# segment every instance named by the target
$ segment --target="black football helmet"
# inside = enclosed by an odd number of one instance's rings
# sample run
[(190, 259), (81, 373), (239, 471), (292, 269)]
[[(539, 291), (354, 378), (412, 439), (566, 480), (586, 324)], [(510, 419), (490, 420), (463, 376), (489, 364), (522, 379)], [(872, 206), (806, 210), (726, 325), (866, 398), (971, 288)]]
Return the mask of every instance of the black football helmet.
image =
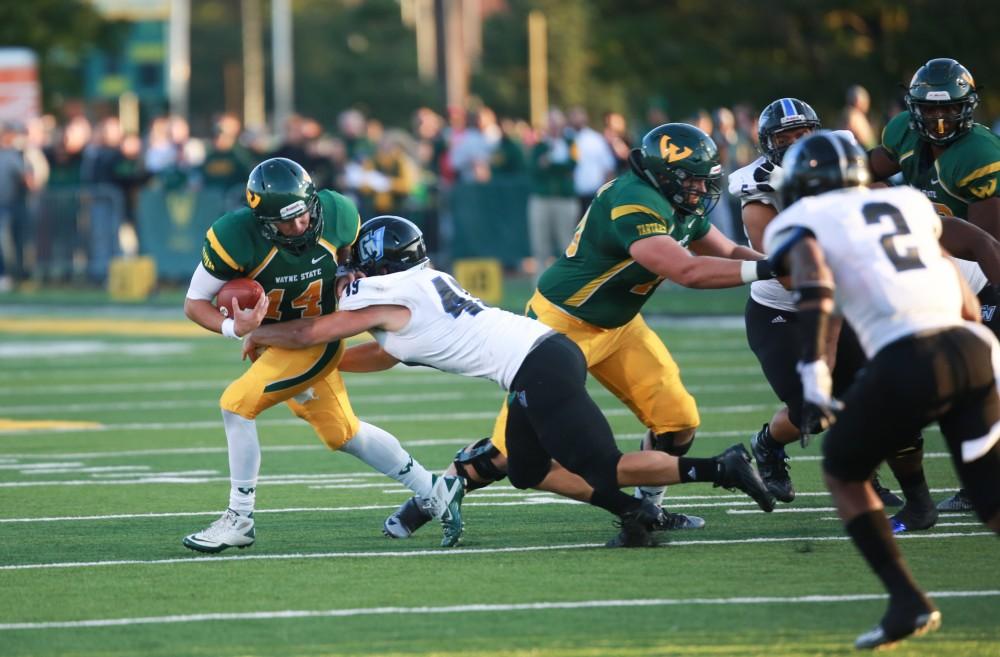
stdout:
[[(957, 139), (973, 127), (973, 113), (979, 101), (974, 81), (970, 72), (954, 59), (938, 58), (929, 61), (917, 70), (910, 83), (904, 99), (910, 114), (910, 126), (925, 140), (938, 145), (945, 145)], [(935, 112), (936, 116), (928, 116), (927, 111), (934, 107), (950, 109), (949, 113)]]
[(811, 106), (803, 101), (793, 98), (782, 98), (774, 101), (764, 108), (758, 120), (758, 141), (760, 150), (767, 160), (779, 166), (789, 146), (777, 146), (774, 141), (774, 135), (787, 130), (806, 127), (815, 131), (821, 128), (821, 123), (816, 113)]
[[(246, 188), (246, 200), (257, 222), (260, 233), (277, 246), (296, 254), (303, 252), (318, 241), (322, 233), (323, 219), (315, 187), (308, 173), (297, 163), (287, 158), (271, 158), (257, 165), (250, 174)], [(283, 235), (278, 229), (277, 224), (297, 218), (306, 212), (310, 212), (310, 223), (304, 234), (293, 236)]]
[(362, 224), (356, 241), (353, 248), (354, 265), (367, 275), (372, 276), (403, 271), (428, 262), (426, 248), (421, 230), (412, 222), (399, 216), (383, 215), (369, 219)]
[(850, 187), (866, 187), (870, 180), (866, 153), (856, 141), (839, 132), (820, 130), (799, 140), (789, 148), (781, 165), (779, 187), (783, 205), (787, 208), (802, 197), (816, 195), (833, 190)]
[[(722, 169), (716, 144), (709, 136), (695, 126), (678, 123), (669, 123), (655, 128), (645, 135), (639, 148), (632, 150), (629, 157), (630, 166), (635, 173), (648, 182), (680, 213), (701, 216), (709, 213), (719, 200), (721, 193), (721, 179)], [(684, 187), (688, 179), (705, 180), (705, 192)]]

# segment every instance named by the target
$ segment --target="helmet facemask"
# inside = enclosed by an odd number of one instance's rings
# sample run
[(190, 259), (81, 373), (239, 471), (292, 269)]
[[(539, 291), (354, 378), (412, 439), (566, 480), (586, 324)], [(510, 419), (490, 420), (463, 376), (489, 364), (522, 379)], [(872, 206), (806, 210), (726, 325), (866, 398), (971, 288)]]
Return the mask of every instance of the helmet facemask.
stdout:
[[(283, 217), (257, 216), (258, 227), (261, 235), (279, 247), (295, 255), (301, 254), (317, 243), (322, 233), (323, 227), (322, 210), (317, 197), (314, 193), (308, 202), (298, 201), (282, 209), (283, 215), (287, 209), (289, 216)], [(279, 226), (284, 223), (293, 221), (308, 212), (311, 217), (308, 226), (304, 232), (298, 235), (285, 235), (280, 231)]]
[[(708, 215), (721, 199), (721, 166), (717, 166), (709, 175), (696, 175), (680, 167), (669, 167), (657, 173), (648, 170), (644, 171), (646, 176), (669, 202), (680, 212), (684, 214), (699, 216)], [(704, 182), (704, 191), (697, 188), (698, 181)]]
[(973, 112), (978, 100), (977, 94), (973, 94), (971, 98), (962, 99), (957, 101), (933, 102), (913, 99), (908, 95), (906, 99), (907, 107), (911, 114), (911, 125), (924, 139), (938, 145), (949, 144), (970, 129), (973, 123)]

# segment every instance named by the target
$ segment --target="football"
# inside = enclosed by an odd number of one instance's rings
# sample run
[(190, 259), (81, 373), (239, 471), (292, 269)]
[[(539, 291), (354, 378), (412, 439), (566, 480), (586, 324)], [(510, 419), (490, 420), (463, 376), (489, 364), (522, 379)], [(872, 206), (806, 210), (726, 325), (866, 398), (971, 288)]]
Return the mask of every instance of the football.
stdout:
[(233, 299), (236, 299), (241, 309), (252, 308), (258, 301), (264, 293), (263, 287), (255, 280), (248, 278), (239, 278), (227, 281), (217, 294), (216, 301), (216, 306), (225, 317), (233, 317)]

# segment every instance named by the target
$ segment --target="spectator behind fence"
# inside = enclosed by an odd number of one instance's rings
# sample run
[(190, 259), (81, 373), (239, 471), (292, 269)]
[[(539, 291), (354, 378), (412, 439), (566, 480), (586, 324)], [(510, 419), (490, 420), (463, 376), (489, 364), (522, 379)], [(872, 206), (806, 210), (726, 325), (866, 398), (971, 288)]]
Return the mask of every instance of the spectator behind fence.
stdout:
[(567, 135), (565, 115), (558, 109), (554, 107), (548, 114), (543, 136), (533, 148), (530, 155), (531, 193), (528, 204), (528, 222), (531, 253), (534, 260), (536, 277), (548, 266), (550, 260), (570, 244), (577, 223), (580, 217), (574, 186), (574, 171), (576, 167), (572, 138)]
[(574, 139), (573, 145), (575, 150), (574, 188), (578, 201), (580, 217), (586, 211), (599, 188), (614, 176), (616, 162), (611, 148), (603, 135), (590, 127), (587, 112), (583, 107), (577, 106), (569, 110), (569, 122)]
[(615, 170), (616, 176), (631, 170), (628, 161), (633, 142), (628, 132), (625, 118), (620, 112), (607, 112), (604, 118), (604, 136), (612, 150), (616, 161)]
[(464, 122), (455, 118), (451, 140), (450, 161), (459, 181), (466, 182), (488, 182), (491, 176), (490, 161), (492, 154), (492, 146), (480, 128), (478, 113), (470, 111), (466, 113)]
[(244, 186), (253, 164), (249, 155), (238, 143), (241, 130), (241, 121), (236, 115), (227, 113), (216, 118), (213, 127), (213, 139), (205, 158), (198, 170), (198, 176), (204, 186), (229, 190), (236, 186)]
[(124, 214), (124, 199), (120, 189), (115, 183), (114, 167), (119, 157), (123, 134), (118, 117), (107, 117), (99, 123), (90, 142), (83, 150), (81, 164), (81, 197), (88, 221), (86, 222), (87, 266), (87, 278), (91, 283), (102, 284), (106, 278), (112, 257), (120, 254), (118, 230)]
[(846, 95), (846, 104), (843, 111), (839, 128), (849, 130), (867, 151), (878, 145), (878, 136), (868, 117), (870, 106), (870, 98), (866, 89), (859, 85), (854, 85), (848, 88)]
[(78, 116), (70, 120), (44, 151), (49, 164), (49, 181), (41, 200), (36, 245), (38, 265), (44, 277), (57, 280), (65, 280), (72, 274), (73, 251), (78, 241), (77, 224), (79, 209), (79, 190), (83, 149), (90, 140), (92, 130), (90, 122), (84, 117)]
[[(29, 169), (24, 157), (21, 141), (22, 127), (11, 124), (4, 124), (0, 129), (0, 292), (9, 292), (13, 287), (14, 281), (24, 278), (24, 247), (28, 218), (27, 199), (29, 187)], [(13, 256), (12, 266), (8, 266), (8, 255)]]
[(517, 133), (517, 124), (513, 119), (505, 118), (500, 121), (501, 135), (492, 154), (490, 165), (493, 173), (504, 176), (512, 176), (522, 174), (526, 171), (526, 165), (524, 147)]

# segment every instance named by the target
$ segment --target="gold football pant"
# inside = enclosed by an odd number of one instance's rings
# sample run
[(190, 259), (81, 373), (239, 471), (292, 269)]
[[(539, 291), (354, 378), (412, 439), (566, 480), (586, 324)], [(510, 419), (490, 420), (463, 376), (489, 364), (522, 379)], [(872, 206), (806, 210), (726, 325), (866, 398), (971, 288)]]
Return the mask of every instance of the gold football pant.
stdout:
[[(624, 403), (644, 425), (657, 434), (695, 428), (701, 423), (695, 401), (682, 384), (679, 369), (665, 345), (638, 314), (622, 327), (607, 329), (590, 324), (570, 315), (550, 302), (536, 290), (527, 307), (528, 314), (570, 338), (580, 347), (586, 359), (589, 373)], [(505, 440), (507, 409), (505, 402), (495, 423), (491, 442), (506, 455)]]
[(222, 409), (252, 420), (263, 411), (281, 402), (287, 403), (294, 413), (312, 426), (322, 441), (331, 449), (338, 450), (358, 431), (359, 421), (352, 409), (342, 377), (337, 368), (344, 350), (343, 341), (296, 350), (268, 347), (243, 375), (227, 387), (220, 400)]

